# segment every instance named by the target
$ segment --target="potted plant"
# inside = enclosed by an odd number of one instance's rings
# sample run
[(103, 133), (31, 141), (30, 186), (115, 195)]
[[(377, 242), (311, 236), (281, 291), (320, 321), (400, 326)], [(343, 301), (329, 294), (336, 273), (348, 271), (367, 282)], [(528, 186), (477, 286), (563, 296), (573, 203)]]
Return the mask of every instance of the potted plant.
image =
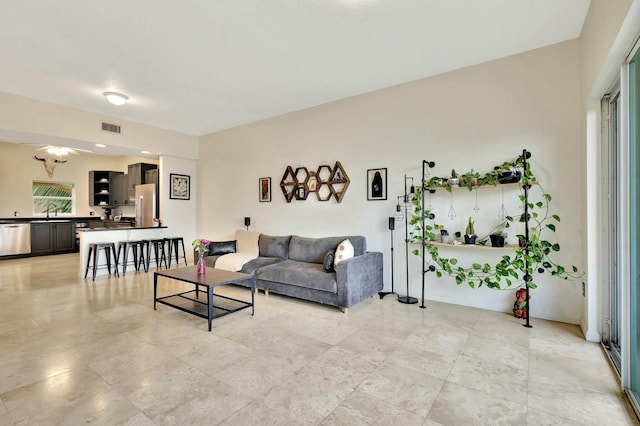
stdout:
[(450, 236), (447, 230), (445, 229), (440, 229), (440, 231), (442, 243), (447, 244), (450, 242)]
[(498, 225), (490, 234), (490, 238), (492, 247), (504, 247), (505, 241), (507, 237), (507, 233), (505, 229), (509, 227), (509, 223), (505, 221)]
[(466, 187), (470, 191), (475, 187), (479, 185), (480, 174), (472, 169), (464, 174), (463, 174), (460, 181), (460, 185)]
[(465, 244), (469, 244), (471, 245), (475, 244), (477, 236), (476, 236), (474, 227), (474, 223), (471, 218), (470, 216), (469, 219), (466, 229), (464, 237), (464, 240)]
[(451, 172), (451, 176), (448, 180), (448, 185), (452, 186), (458, 186), (460, 182), (460, 181), (456, 172), (455, 169), (452, 169)]

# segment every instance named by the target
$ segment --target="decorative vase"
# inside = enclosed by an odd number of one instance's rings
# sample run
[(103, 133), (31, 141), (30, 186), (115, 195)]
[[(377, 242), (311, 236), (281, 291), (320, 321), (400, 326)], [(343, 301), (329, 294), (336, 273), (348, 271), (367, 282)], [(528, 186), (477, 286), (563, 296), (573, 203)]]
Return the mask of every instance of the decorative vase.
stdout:
[(196, 265), (197, 271), (197, 275), (202, 276), (204, 276), (206, 273), (206, 268), (204, 260), (204, 256), (201, 254), (200, 254)]

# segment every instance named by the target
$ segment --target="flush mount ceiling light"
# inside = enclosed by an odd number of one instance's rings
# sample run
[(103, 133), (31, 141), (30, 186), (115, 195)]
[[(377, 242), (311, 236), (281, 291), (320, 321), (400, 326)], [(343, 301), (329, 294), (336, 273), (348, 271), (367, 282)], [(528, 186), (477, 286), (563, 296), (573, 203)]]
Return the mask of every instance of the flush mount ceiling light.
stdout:
[(111, 104), (119, 106), (124, 104), (128, 101), (128, 97), (126, 95), (115, 92), (104, 92), (103, 94)]

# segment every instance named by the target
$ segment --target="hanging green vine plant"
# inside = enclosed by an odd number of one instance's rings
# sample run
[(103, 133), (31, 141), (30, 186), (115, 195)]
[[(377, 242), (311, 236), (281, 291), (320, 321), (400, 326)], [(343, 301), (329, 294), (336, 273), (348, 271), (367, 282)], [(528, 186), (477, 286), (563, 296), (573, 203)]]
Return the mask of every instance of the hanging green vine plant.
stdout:
[[(422, 192), (426, 190), (441, 189), (451, 190), (446, 178), (433, 177), (421, 187), (416, 187), (416, 194), (412, 201), (413, 209), (410, 223), (413, 227), (409, 242), (423, 244), (425, 252), (431, 259), (428, 265), (433, 265), (438, 278), (444, 275), (453, 277), (458, 285), (466, 283), (473, 289), (485, 285), (490, 288), (497, 289), (509, 288), (515, 284), (519, 285), (524, 281), (530, 289), (538, 287), (533, 280), (534, 274), (547, 272), (562, 279), (576, 279), (583, 275), (576, 266), (566, 267), (553, 260), (553, 254), (560, 252), (560, 245), (547, 235), (553, 235), (560, 220), (559, 215), (550, 213), (549, 204), (552, 200), (551, 195), (545, 192), (530, 168), (530, 164), (521, 155), (513, 161), (502, 163), (478, 179), (477, 186), (488, 185), (497, 186), (506, 177), (520, 179), (522, 187), (536, 187), (542, 192), (541, 200), (536, 202), (528, 201), (523, 193), (518, 196), (522, 203), (527, 202), (529, 226), (528, 243), (525, 235), (518, 234), (517, 238), (524, 243), (511, 256), (505, 255), (494, 265), (487, 263), (474, 263), (469, 267), (458, 266), (458, 259), (442, 257), (435, 242), (435, 233), (441, 228), (434, 220), (431, 210), (423, 211)], [(515, 218), (507, 215), (498, 228), (508, 228)], [(517, 220), (523, 223), (526, 219), (524, 212)], [(463, 181), (461, 185), (473, 189), (468, 181)], [(420, 250), (416, 249), (412, 253), (420, 256)], [(422, 228), (424, 215), (424, 230)]]

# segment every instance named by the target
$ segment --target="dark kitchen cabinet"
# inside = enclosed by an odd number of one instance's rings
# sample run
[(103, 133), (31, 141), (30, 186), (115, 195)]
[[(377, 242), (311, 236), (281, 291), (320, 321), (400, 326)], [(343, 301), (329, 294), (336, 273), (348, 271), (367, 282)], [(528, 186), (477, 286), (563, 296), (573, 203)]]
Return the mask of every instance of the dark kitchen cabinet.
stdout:
[(117, 174), (113, 176), (112, 195), (112, 202), (113, 206), (122, 206), (130, 204), (129, 196), (127, 187), (128, 183), (128, 175), (124, 174)]
[(89, 201), (93, 207), (94, 206), (108, 207), (114, 205), (115, 180), (115, 176), (122, 175), (124, 174), (121, 172), (107, 171), (89, 171)]
[(40, 223), (31, 223), (31, 252), (35, 254), (59, 253), (66, 252), (70, 252), (74, 251), (76, 247), (75, 226), (75, 222), (44, 222)]
[(128, 165), (128, 174), (129, 186), (128, 190), (135, 192), (135, 186), (141, 184), (150, 183), (152, 182), (146, 182), (146, 172), (150, 170), (157, 170), (157, 164), (141, 163), (134, 164)]

